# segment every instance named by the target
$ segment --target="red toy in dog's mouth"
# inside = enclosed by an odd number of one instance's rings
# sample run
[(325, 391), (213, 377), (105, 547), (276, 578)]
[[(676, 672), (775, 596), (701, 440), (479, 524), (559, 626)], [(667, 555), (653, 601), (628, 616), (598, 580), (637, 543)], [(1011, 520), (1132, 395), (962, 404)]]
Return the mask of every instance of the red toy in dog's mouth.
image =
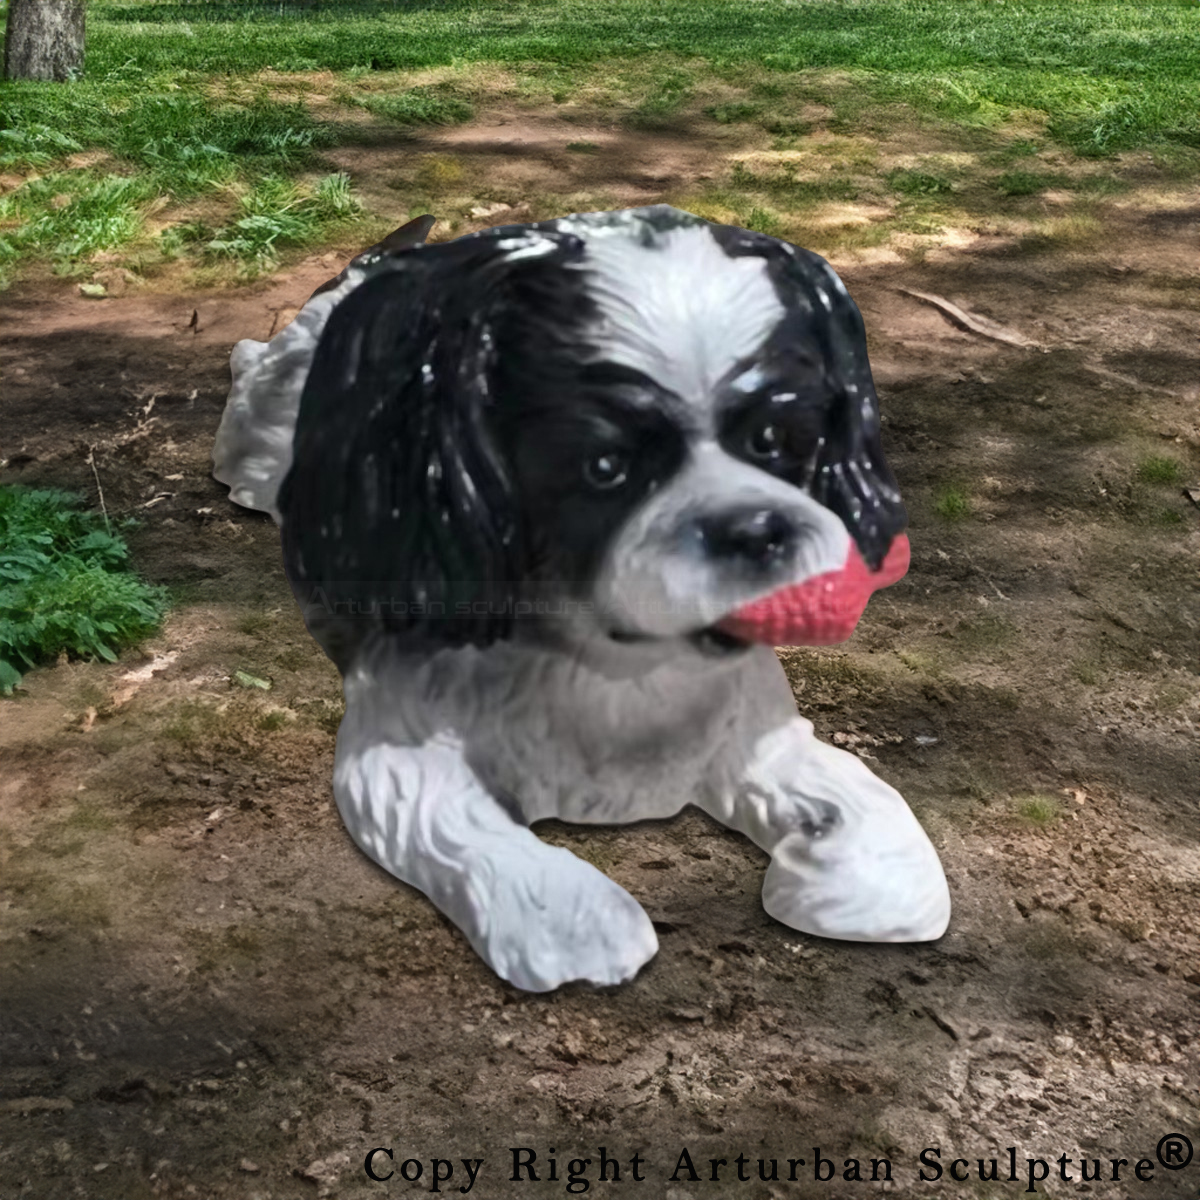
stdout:
[(895, 537), (878, 570), (873, 572), (867, 566), (853, 541), (844, 565), (840, 569), (813, 577), (799, 584), (783, 588), (734, 611), (717, 623), (716, 629), (743, 641), (782, 646), (814, 646), (837, 644), (849, 638), (858, 622), (872, 593), (896, 582), (907, 572), (910, 560), (910, 547), (907, 537), (902, 534)]

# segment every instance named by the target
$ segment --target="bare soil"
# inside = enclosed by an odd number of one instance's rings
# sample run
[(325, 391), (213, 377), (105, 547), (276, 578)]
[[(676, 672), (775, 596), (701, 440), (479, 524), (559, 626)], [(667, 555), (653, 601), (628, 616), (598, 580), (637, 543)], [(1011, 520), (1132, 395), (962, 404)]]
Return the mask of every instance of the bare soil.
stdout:
[[(854, 639), (828, 652), (779, 651), (820, 735), (858, 751), (909, 799), (944, 856), (955, 906), (949, 934), (933, 946), (866, 946), (807, 939), (766, 918), (758, 901), (764, 856), (699, 813), (625, 829), (540, 828), (627, 886), (657, 921), (662, 952), (630, 986), (529, 997), (500, 983), (423, 897), (375, 869), (344, 833), (329, 791), (340, 679), (305, 632), (284, 580), (274, 525), (234, 506), (208, 473), (235, 340), (276, 330), (350, 252), (309, 258), (254, 286), (203, 293), (160, 280), (100, 301), (57, 279), (30, 280), (0, 297), (4, 388), (0, 482), (72, 486), (143, 522), (129, 537), (138, 570), (180, 597), (161, 634), (114, 665), (67, 662), (34, 672), (0, 710), (0, 1196), (308, 1198), (430, 1191), (431, 1158), (454, 1160), (450, 1189), (467, 1185), (460, 1158), (483, 1158), (474, 1196), (554, 1195), (567, 1190), (567, 1159), (618, 1156), (622, 1181), (590, 1184), (602, 1196), (1024, 1196), (1027, 1157), (1051, 1161), (1042, 1196), (1195, 1196), (1200, 1164), (1170, 1173), (1154, 1160), (1164, 1134), (1197, 1134), (1200, 1073), (1200, 511), (1183, 490), (1200, 482), (1199, 193), (1194, 189), (1103, 204), (1099, 243), (1031, 249), (985, 231), (952, 238), (918, 264), (895, 254), (831, 255), (866, 317), (890, 458), (910, 507), (913, 565), (905, 581), (874, 598)], [(558, 143), (504, 115), (424, 142), (523, 187), (562, 170)], [(712, 168), (702, 148), (659, 140), (633, 159), (617, 138), (583, 161), (618, 206), (648, 201)], [(1021, 1183), (917, 1182), (924, 1148), (969, 1160), (1016, 1157)], [(412, 148), (337, 155), (382, 207)], [(1027, 349), (976, 335), (901, 288), (939, 296), (1038, 345)], [(846, 1158), (892, 1160), (892, 1184), (841, 1181)], [(1055, 1159), (1101, 1159), (1102, 1181), (1065, 1182)], [(536, 1150), (542, 1181), (511, 1182), (511, 1146)], [(369, 1182), (362, 1161), (373, 1146), (393, 1149), (391, 1183)], [(1137, 464), (1157, 455), (1184, 466), (1172, 484), (1140, 479)], [(813, 1182), (814, 1146), (837, 1164), (838, 1182)], [(686, 1145), (704, 1182), (669, 1180)], [(758, 1181), (757, 1159), (779, 1159), (779, 1182)], [(407, 1159), (424, 1161), (419, 1182), (399, 1178)], [(1132, 1175), (1138, 1159), (1155, 1162), (1152, 1183)], [(236, 671), (269, 681), (270, 690), (238, 685)], [(633, 1183), (627, 1161), (637, 1152), (646, 1182)], [(709, 1159), (729, 1159), (711, 1183)]]

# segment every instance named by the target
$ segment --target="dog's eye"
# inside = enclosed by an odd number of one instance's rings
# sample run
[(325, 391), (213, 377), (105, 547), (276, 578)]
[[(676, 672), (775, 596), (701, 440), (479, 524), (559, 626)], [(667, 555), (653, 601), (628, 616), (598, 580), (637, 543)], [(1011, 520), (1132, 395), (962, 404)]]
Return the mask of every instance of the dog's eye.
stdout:
[(779, 424), (768, 423), (758, 427), (752, 431), (747, 440), (748, 451), (755, 458), (770, 460), (778, 458), (787, 447), (787, 433)]
[(611, 451), (593, 457), (585, 462), (584, 475), (586, 482), (591, 486), (598, 489), (612, 489), (620, 486), (627, 480), (629, 465), (627, 456)]

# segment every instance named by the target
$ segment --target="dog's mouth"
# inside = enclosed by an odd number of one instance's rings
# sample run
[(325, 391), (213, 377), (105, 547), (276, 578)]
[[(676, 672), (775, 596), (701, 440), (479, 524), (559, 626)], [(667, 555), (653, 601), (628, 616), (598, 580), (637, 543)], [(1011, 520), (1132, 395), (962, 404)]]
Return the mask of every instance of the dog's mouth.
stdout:
[[(876, 572), (868, 568), (853, 543), (843, 567), (776, 590), (729, 612), (717, 622), (684, 636), (702, 654), (717, 657), (738, 653), (755, 644), (813, 646), (838, 644), (851, 636), (873, 591), (894, 583), (906, 573), (910, 556), (908, 538), (902, 534), (896, 537)], [(636, 644), (661, 640), (658, 636), (610, 630), (610, 637), (621, 644)]]
[[(718, 623), (682, 635), (682, 639), (700, 653), (708, 657), (727, 657), (749, 649), (753, 641), (726, 630)], [(610, 629), (607, 634), (611, 640), (621, 645), (634, 646), (663, 642), (671, 639), (659, 635), (638, 633), (620, 629)]]
[[(719, 624), (714, 624), (684, 635), (683, 639), (695, 649), (708, 657), (724, 657), (747, 650), (754, 643), (721, 628)], [(610, 640), (622, 645), (643, 645), (668, 640), (660, 636), (637, 633), (613, 628), (609, 633)]]
[(723, 657), (747, 650), (754, 643), (723, 629), (719, 624), (707, 627), (689, 635), (687, 639), (699, 652), (711, 657)]
[(907, 537), (900, 533), (894, 539), (878, 568), (873, 571), (866, 564), (856, 546), (851, 543), (845, 563), (841, 567), (774, 591), (731, 612), (717, 624), (724, 633), (752, 642), (764, 642), (772, 645), (817, 646), (838, 644), (851, 636), (873, 592), (897, 581), (907, 572), (911, 551)]

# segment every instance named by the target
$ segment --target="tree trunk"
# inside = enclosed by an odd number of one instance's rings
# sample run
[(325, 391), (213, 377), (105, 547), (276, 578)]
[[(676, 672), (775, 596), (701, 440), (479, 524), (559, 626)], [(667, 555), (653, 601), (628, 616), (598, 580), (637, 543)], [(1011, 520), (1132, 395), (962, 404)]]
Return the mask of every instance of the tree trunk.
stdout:
[(83, 74), (85, 47), (85, 0), (11, 0), (6, 29), (3, 77), (8, 80), (68, 81)]

